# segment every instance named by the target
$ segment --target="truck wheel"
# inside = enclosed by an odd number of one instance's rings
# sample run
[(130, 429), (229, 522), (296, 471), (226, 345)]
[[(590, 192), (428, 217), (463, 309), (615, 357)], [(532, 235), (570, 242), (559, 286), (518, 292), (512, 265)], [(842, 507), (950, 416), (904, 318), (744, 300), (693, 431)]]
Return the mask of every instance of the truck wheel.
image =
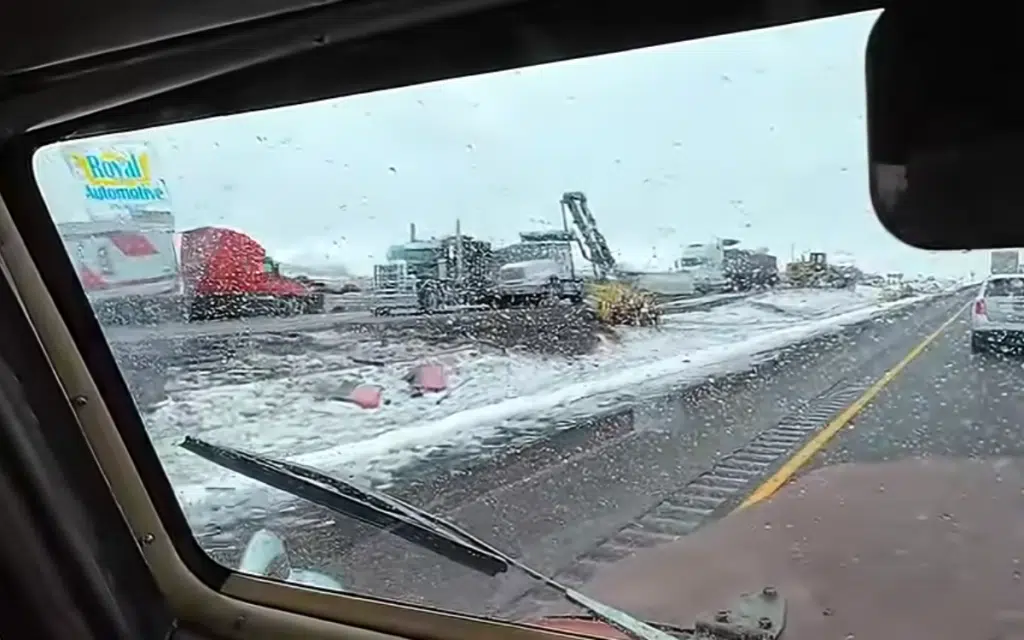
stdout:
[(325, 297), (321, 294), (311, 294), (304, 298), (301, 307), (301, 313), (310, 315), (324, 313), (326, 310), (326, 302)]
[(432, 288), (424, 292), (423, 297), (423, 311), (429, 314), (437, 311), (440, 305), (440, 297), (437, 291)]
[(301, 299), (295, 296), (280, 298), (279, 305), (279, 311), (280, 315), (288, 317), (298, 315), (301, 313)]
[(984, 341), (976, 334), (972, 331), (970, 338), (970, 347), (971, 353), (976, 354), (982, 353), (986, 350)]
[(564, 294), (564, 287), (562, 281), (557, 278), (552, 278), (549, 282), (539, 301), (542, 306), (557, 306)]

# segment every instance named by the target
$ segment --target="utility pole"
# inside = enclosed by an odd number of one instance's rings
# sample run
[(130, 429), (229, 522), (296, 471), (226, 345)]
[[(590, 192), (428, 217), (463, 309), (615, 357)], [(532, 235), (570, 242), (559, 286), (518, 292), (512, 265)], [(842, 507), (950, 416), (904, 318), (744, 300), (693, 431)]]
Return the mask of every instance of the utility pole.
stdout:
[(463, 279), (463, 241), (461, 229), (461, 223), (460, 219), (456, 219), (456, 281), (459, 282)]

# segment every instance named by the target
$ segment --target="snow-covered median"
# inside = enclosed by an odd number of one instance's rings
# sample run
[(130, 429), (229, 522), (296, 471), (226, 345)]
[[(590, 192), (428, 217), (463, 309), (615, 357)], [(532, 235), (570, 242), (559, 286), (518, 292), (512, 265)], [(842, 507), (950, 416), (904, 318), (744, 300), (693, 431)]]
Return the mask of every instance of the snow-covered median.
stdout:
[[(628, 330), (592, 355), (569, 359), (493, 353), (467, 348), (441, 357), (451, 371), (451, 394), (440, 403), (438, 397), (391, 393), (390, 403), (372, 412), (332, 398), (329, 389), (340, 374), (331, 367), (280, 363), (296, 373), (283, 377), (199, 388), (185, 383), (146, 419), (156, 447), (194, 527), (231, 518), (250, 508), (266, 508), (284, 495), (214, 465), (176, 446), (187, 435), (289, 459), (372, 484), (384, 486), (396, 471), (443, 451), (475, 452), (485, 457), (503, 444), (543, 436), (561, 422), (675, 386), (746, 368), (761, 354), (863, 321), (886, 311), (918, 301), (920, 296), (881, 304), (876, 289), (856, 291), (793, 291), (765, 294), (719, 308), (667, 317), (662, 330)], [(400, 389), (408, 365), (364, 367), (361, 376), (388, 389)], [(316, 361), (330, 365), (330, 358), (319, 354)]]

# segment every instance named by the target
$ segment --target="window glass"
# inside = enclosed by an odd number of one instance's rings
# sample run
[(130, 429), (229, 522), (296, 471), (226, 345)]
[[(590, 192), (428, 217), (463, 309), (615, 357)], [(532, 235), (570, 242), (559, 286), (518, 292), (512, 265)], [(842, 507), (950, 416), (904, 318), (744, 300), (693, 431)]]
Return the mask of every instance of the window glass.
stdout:
[(1020, 278), (1001, 278), (990, 280), (986, 286), (985, 293), (986, 296), (997, 297), (1019, 296), (1024, 294), (1024, 277)]
[[(814, 516), (794, 507), (791, 521), (738, 520), (728, 512), (803, 442), (857, 398), (855, 385), (885, 369), (973, 295), (990, 266), (987, 252), (944, 254), (907, 247), (884, 230), (868, 208), (862, 51), (876, 12), (781, 28), (522, 69), (49, 146), (34, 158), (38, 183), (196, 537), (216, 561), (254, 573), (501, 618), (523, 620), (564, 609), (540, 584), (513, 568), (492, 577), (487, 559), (438, 538), (389, 533), (216, 463), (236, 449), (301, 466), (287, 471), (294, 479), (311, 470), (385, 494), (448, 519), (536, 569), (639, 616), (672, 618), (673, 605), (654, 601), (725, 576), (734, 560), (751, 567), (811, 547), (835, 550), (828, 574), (843, 578), (842, 564), (884, 557), (842, 546), (860, 541), (821, 529), (787, 529)], [(939, 412), (960, 397), (984, 398), (1020, 372), (974, 366), (959, 322), (919, 357), (932, 359), (918, 386), (892, 381), (889, 402), (842, 434), (845, 449), (810, 461), (815, 471), (930, 454), (962, 457), (965, 438), (929, 434), (1017, 414), (984, 413), (978, 404)], [(740, 521), (745, 530), (716, 537), (723, 545), (666, 572), (632, 573), (623, 565), (638, 548), (688, 544), (695, 529)], [(395, 518), (401, 509), (347, 487), (340, 492)], [(929, 537), (909, 527), (887, 542), (886, 555)], [(776, 558), (758, 555), (766, 529), (786, 545)], [(1018, 292), (1022, 279), (993, 281), (988, 293)], [(745, 446), (747, 463), (715, 466)], [(887, 585), (867, 582), (850, 592), (885, 592)], [(736, 574), (736, 595), (758, 586)], [(820, 608), (843, 608), (822, 594)], [(831, 505), (847, 496), (837, 483)]]

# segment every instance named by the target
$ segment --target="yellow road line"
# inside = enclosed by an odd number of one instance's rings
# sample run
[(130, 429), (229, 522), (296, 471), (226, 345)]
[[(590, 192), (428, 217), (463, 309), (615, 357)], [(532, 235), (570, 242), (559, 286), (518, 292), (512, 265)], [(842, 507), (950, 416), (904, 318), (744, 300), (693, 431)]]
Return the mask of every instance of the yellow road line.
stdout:
[(751, 506), (769, 498), (790, 479), (845, 426), (877, 396), (898, 374), (959, 317), (970, 303), (960, 308), (935, 331), (912, 349), (906, 356), (890, 369), (862, 395), (847, 407), (790, 458), (773, 474), (759, 486), (739, 505), (738, 510)]

